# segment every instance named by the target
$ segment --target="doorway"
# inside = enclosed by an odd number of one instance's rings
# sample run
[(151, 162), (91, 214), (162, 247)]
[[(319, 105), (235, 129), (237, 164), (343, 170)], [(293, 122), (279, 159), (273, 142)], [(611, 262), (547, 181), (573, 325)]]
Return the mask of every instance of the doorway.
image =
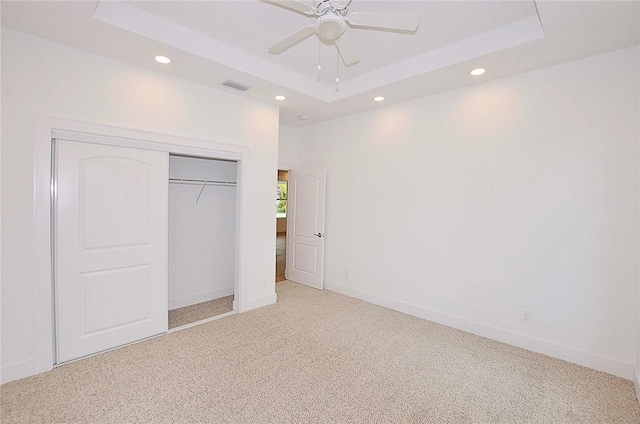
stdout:
[(323, 289), (324, 257), (324, 242), (326, 175), (326, 168), (291, 169), (288, 176), (287, 209), (286, 266), (286, 276), (287, 280), (298, 282), (318, 289)]
[(237, 162), (233, 161), (177, 155), (169, 155), (168, 259), (168, 290), (168, 326), (169, 330), (209, 319), (233, 311), (235, 269), (235, 239)]
[(287, 219), (287, 203), (288, 189), (289, 171), (285, 170), (278, 170), (276, 207), (276, 272), (275, 281), (278, 283), (286, 280), (286, 251)]

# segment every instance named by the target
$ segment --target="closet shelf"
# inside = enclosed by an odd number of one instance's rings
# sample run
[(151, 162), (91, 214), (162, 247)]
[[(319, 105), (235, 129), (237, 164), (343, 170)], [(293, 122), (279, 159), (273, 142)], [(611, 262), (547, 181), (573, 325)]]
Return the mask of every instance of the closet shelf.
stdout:
[(235, 187), (237, 182), (227, 181), (205, 180), (183, 179), (174, 179), (170, 178), (169, 181), (170, 184), (195, 185), (202, 186), (196, 200), (196, 204), (198, 204), (204, 190), (206, 186), (220, 186)]

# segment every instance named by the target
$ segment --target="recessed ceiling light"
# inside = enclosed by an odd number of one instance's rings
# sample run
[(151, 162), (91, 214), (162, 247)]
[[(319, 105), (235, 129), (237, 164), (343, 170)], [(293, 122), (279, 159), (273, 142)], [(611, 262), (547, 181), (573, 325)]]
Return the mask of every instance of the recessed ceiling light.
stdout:
[(303, 121), (307, 121), (309, 118), (308, 116), (304, 115), (300, 115), (298, 116), (299, 120)]
[(286, 99), (286, 97), (282, 95), (277, 95), (276, 97), (275, 95), (275, 100), (282, 101)]
[(381, 102), (381, 101), (385, 100), (385, 97), (381, 96), (377, 96), (372, 99), (377, 102)]
[(477, 68), (470, 71), (470, 74), (474, 76), (478, 76), (483, 74), (487, 71), (486, 70), (485, 68)]
[(171, 63), (171, 59), (165, 56), (157, 55), (159, 56), (155, 56), (155, 60), (159, 63), (163, 64), (167, 64)]

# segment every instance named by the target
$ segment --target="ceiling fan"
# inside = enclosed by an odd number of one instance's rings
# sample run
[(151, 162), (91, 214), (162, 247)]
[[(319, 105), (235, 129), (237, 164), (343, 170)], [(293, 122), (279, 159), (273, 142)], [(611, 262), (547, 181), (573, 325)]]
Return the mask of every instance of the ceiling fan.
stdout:
[(394, 32), (414, 33), (420, 24), (420, 15), (415, 15), (369, 12), (349, 12), (348, 8), (352, 0), (313, 0), (313, 6), (309, 5), (298, 0), (260, 0), (316, 19), (314, 24), (303, 28), (270, 47), (269, 52), (273, 54), (280, 54), (309, 37), (315, 34), (323, 43), (335, 45), (345, 65), (350, 66), (356, 64), (359, 60), (357, 51), (347, 30), (347, 26), (356, 29), (369, 29)]

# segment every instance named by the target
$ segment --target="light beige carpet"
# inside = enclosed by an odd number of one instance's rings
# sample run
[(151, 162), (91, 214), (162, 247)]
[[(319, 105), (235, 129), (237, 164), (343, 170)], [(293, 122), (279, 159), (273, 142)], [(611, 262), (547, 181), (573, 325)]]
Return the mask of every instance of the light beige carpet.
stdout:
[(328, 291), (318, 291), (288, 282), (277, 284), (278, 303), (115, 350), (55, 369), (51, 372), (1, 386), (2, 423), (62, 422), (67, 423), (302, 423), (306, 422), (369, 423), (633, 423), (640, 415), (631, 382), (616, 377), (398, 313)]
[(224, 297), (184, 307), (168, 311), (168, 327), (171, 329), (229, 312), (233, 311), (233, 303), (234, 295)]

